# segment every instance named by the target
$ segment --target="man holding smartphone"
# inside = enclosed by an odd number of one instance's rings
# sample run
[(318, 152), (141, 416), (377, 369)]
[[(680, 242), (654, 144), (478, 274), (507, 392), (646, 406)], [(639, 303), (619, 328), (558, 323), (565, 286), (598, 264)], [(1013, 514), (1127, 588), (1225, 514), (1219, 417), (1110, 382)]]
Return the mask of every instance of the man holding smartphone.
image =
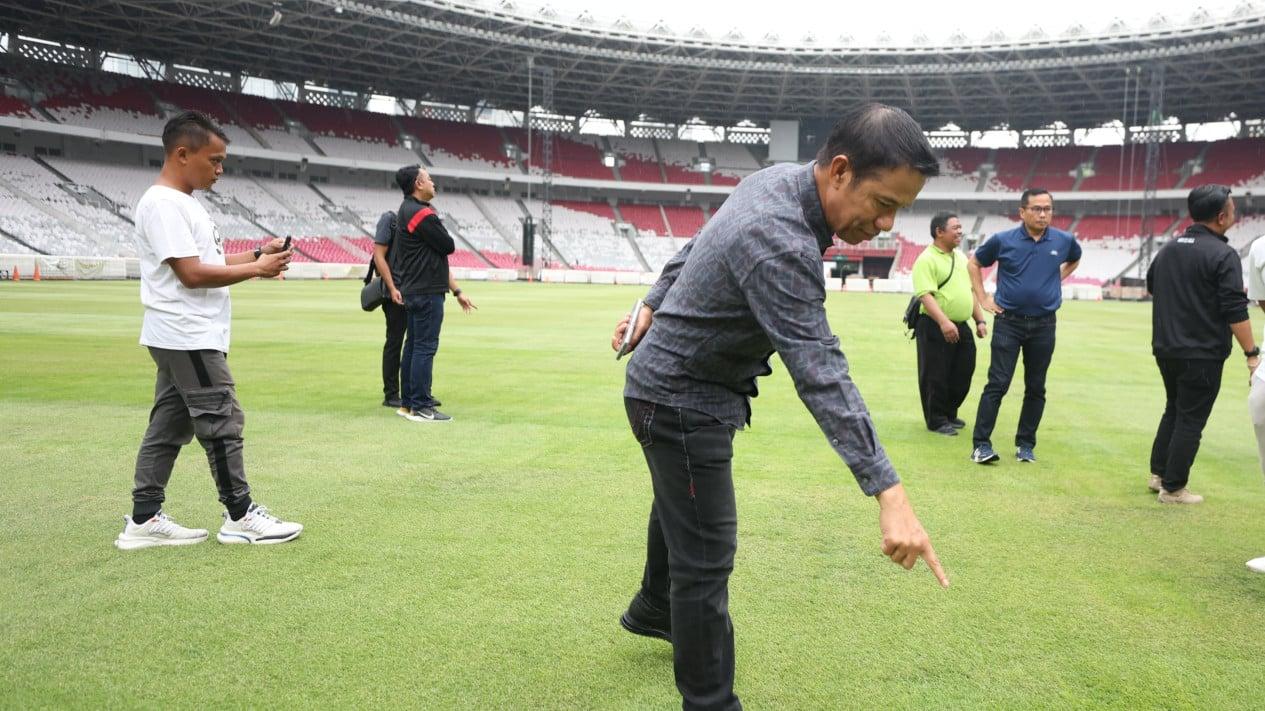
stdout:
[(217, 538), (222, 543), (274, 544), (294, 540), (303, 530), (302, 524), (283, 521), (252, 500), (241, 453), (244, 415), (236, 397), (234, 381), (227, 364), (231, 311), (228, 286), (257, 277), (275, 277), (288, 268), (292, 254), (286, 242), (276, 238), (252, 252), (224, 255), (222, 242), (207, 211), (192, 195), (194, 190), (209, 190), (222, 173), (229, 139), (205, 114), (189, 111), (168, 120), (162, 138), (166, 158), (157, 182), (146, 191), (135, 209), (136, 238), (141, 267), (141, 299), (145, 309), (140, 344), (147, 346), (157, 369), (154, 403), (136, 462), (133, 509), (115, 543), (120, 550), (201, 543), (209, 531), (180, 526), (162, 510), (166, 487), (179, 451), (196, 436), (205, 449), (220, 500), (227, 510)]

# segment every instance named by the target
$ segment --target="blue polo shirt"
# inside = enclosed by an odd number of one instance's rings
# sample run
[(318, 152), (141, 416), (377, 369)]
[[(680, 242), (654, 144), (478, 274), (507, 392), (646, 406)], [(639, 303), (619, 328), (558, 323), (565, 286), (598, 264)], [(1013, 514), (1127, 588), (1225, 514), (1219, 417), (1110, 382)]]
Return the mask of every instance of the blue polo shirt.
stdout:
[(1066, 262), (1075, 262), (1081, 259), (1082, 251), (1072, 234), (1049, 226), (1039, 242), (1030, 236), (1021, 223), (1016, 228), (995, 234), (975, 250), (974, 257), (983, 268), (998, 263), (997, 284), (994, 300), (1004, 310), (1025, 316), (1038, 317), (1053, 314), (1061, 305), (1061, 265)]

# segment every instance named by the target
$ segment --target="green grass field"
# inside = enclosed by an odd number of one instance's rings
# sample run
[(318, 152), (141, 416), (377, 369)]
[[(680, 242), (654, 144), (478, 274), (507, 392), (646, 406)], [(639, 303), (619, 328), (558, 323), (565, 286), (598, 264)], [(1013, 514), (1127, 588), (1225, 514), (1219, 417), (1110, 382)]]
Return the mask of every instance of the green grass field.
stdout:
[[(358, 282), (287, 282), (235, 286), (232, 365), (247, 418), (246, 460), (257, 500), (307, 525), (296, 543), (255, 549), (215, 544), (120, 553), (111, 544), (130, 508), (131, 472), (152, 396), (153, 365), (137, 341), (141, 313), (137, 283), (0, 283), (0, 499), (4, 510), (0, 555), (0, 707), (346, 707), (634, 709), (679, 707), (668, 644), (624, 634), (615, 621), (639, 582), (650, 485), (639, 449), (626, 428), (621, 400), (622, 369), (608, 349), (612, 325), (642, 291), (637, 288), (468, 283), (480, 311), (466, 317), (450, 304), (436, 367), (436, 392), (456, 421), (448, 426), (407, 423), (379, 405), (382, 316), (357, 310)], [(1004, 461), (989, 469), (969, 463), (970, 437), (947, 439), (924, 432), (919, 414), (912, 347), (896, 323), (906, 297), (836, 293), (827, 306), (879, 430), (952, 579), (943, 591), (923, 565), (908, 573), (880, 556), (876, 509), (830, 449), (778, 364), (754, 405), (754, 427), (737, 436), (734, 462), (741, 540), (730, 595), (737, 640), (737, 690), (749, 709), (918, 708), (1260, 708), (1265, 695), (1265, 577), (1248, 572), (1243, 561), (1265, 553), (1265, 491), (1246, 408), (1246, 370), (1233, 355), (1190, 484), (1208, 500), (1199, 507), (1161, 507), (1145, 489), (1150, 440), (1162, 407), (1162, 388), (1149, 350), (1150, 312), (1147, 305), (1068, 303), (1062, 312), (1037, 465), (1019, 466), (1010, 455), (1021, 385), (1006, 398), (995, 439)], [(185, 526), (218, 527), (220, 510), (203, 451), (194, 443), (180, 457), (166, 507)], [(988, 363), (985, 346), (964, 415), (971, 420)]]

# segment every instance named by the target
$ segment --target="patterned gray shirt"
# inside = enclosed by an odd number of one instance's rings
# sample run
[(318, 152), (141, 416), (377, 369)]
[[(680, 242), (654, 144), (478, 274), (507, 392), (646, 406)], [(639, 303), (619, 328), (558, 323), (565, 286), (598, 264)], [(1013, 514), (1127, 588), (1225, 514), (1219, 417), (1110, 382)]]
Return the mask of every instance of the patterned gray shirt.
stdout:
[(704, 412), (738, 429), (750, 422), (750, 398), (757, 396), (756, 378), (770, 373), (769, 358), (776, 350), (789, 372), (800, 396), (833, 447), (850, 468), (865, 495), (873, 496), (900, 481), (880, 442), (865, 404), (850, 376), (848, 363), (829, 327), (824, 306), (826, 296), (822, 254), (832, 244), (811, 165), (779, 164), (746, 177), (698, 234), (665, 265), (661, 277), (644, 299), (655, 310), (653, 324), (634, 352), (627, 368), (625, 396)]

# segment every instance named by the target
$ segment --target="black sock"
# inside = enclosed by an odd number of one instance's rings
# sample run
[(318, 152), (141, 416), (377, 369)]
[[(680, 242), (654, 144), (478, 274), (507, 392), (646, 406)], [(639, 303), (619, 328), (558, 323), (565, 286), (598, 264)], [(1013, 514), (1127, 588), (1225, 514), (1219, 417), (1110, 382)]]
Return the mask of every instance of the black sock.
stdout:
[(227, 507), (230, 519), (234, 521), (240, 520), (248, 511), (252, 500), (248, 497), (244, 497), (246, 498)]
[(141, 510), (134, 508), (132, 516), (132, 520), (135, 525), (142, 525), (156, 515), (159, 511)]

